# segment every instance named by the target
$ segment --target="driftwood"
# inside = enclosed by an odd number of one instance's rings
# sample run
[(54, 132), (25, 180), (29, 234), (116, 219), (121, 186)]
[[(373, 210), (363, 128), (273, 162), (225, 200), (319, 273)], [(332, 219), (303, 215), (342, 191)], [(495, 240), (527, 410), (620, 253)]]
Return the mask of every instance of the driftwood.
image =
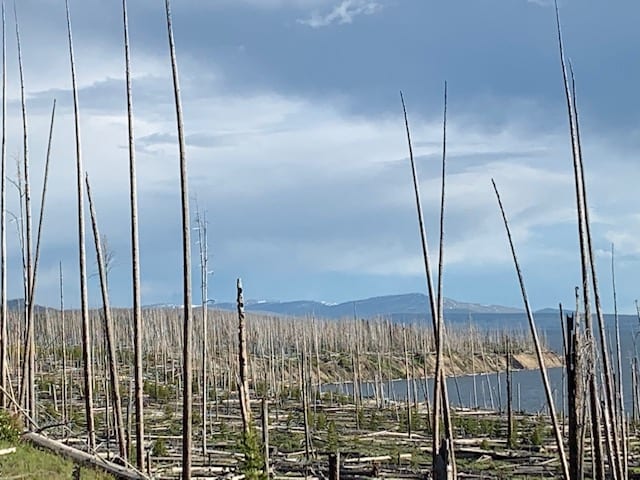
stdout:
[(87, 465), (102, 470), (119, 478), (127, 480), (147, 480), (150, 478), (137, 471), (108, 461), (100, 457), (69, 446), (33, 432), (23, 434), (23, 439), (28, 441), (37, 446), (47, 449), (72, 460), (77, 463)]

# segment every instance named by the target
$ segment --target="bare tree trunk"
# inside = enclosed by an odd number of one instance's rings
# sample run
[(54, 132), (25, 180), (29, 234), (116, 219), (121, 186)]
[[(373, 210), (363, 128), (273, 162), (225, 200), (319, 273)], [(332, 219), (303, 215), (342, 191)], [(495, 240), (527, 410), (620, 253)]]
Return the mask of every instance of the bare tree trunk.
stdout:
[(63, 271), (62, 262), (59, 262), (59, 269), (60, 299), (60, 321), (61, 327), (62, 359), (62, 408), (63, 412), (62, 416), (62, 420), (66, 425), (68, 418), (68, 395), (67, 372), (67, 353), (66, 346), (67, 342), (66, 331), (66, 323), (64, 309)]
[[(434, 391), (438, 392), (441, 398), (438, 403), (434, 402), (434, 415), (442, 416), (444, 421), (448, 457), (447, 462), (452, 468), (452, 477), (457, 478), (455, 455), (453, 444), (453, 432), (451, 422), (449, 401), (446, 391), (446, 379), (444, 369), (444, 349), (445, 335), (444, 312), (443, 279), (444, 255), (444, 228), (446, 171), (447, 109), (447, 84), (445, 81), (444, 89), (443, 134), (442, 168), (441, 177), (441, 195), (439, 228), (440, 226), (438, 272), (437, 301), (438, 312), (437, 317), (438, 322), (437, 329), (434, 333), (436, 337), (436, 366)], [(439, 440), (436, 436), (437, 430), (433, 428), (433, 446), (437, 445)]]
[(583, 453), (584, 445), (582, 441), (584, 432), (584, 424), (582, 423), (583, 397), (584, 387), (581, 356), (581, 352), (582, 348), (578, 323), (574, 320), (577, 316), (575, 317), (567, 316), (567, 349), (565, 362), (567, 373), (568, 398), (569, 398), (568, 408), (569, 442), (569, 458), (571, 479), (583, 479)]
[(303, 417), (305, 441), (305, 458), (307, 463), (309, 462), (311, 453), (311, 437), (309, 423), (309, 415), (308, 400), (306, 370), (307, 355), (306, 336), (303, 336), (303, 347), (302, 352), (300, 373), (301, 377), (300, 379), (301, 387), (301, 399), (303, 411)]
[[(565, 94), (569, 120), (575, 181), (581, 263), (582, 285), (584, 305), (585, 325), (585, 340), (589, 349), (589, 355), (587, 362), (592, 370), (595, 366), (595, 351), (593, 334), (591, 322), (591, 313), (589, 279), (589, 255), (586, 228), (586, 219), (584, 213), (584, 205), (580, 156), (580, 149), (578, 143), (573, 102), (571, 97), (564, 55), (558, 8), (556, 2), (556, 15), (559, 49)], [(600, 426), (599, 399), (597, 381), (593, 371), (588, 374), (589, 380), (589, 391), (594, 453), (594, 462), (596, 466), (595, 480), (604, 480), (605, 475)]]
[(262, 398), (262, 436), (263, 444), (264, 466), (264, 474), (266, 478), (270, 478), (269, 441), (269, 435), (268, 404), (266, 398)]
[[(118, 440), (120, 458), (127, 459), (126, 444), (123, 421), (116, 352), (108, 290), (106, 276), (106, 271), (96, 213), (91, 194), (89, 179), (87, 174), (86, 179), (87, 194), (95, 243), (97, 260), (103, 303), (104, 326), (107, 348), (112, 400), (114, 409), (115, 427)], [(137, 448), (140, 449), (140, 444), (137, 444)]]
[[(409, 362), (407, 346), (407, 342), (406, 327), (403, 326), (403, 344), (404, 356), (405, 370), (406, 392), (406, 414), (407, 430), (408, 438), (411, 439), (412, 434), (411, 393), (410, 383), (409, 366)], [(439, 422), (439, 419), (436, 420)]]
[(198, 226), (198, 241), (200, 254), (201, 286), (202, 331), (202, 357), (201, 361), (202, 377), (202, 448), (203, 456), (206, 456), (207, 450), (207, 421), (208, 411), (207, 407), (208, 397), (208, 302), (208, 248), (207, 225), (206, 215), (203, 220), (198, 210), (196, 221)]
[(137, 197), (137, 186), (133, 116), (131, 76), (130, 69), (130, 58), (127, 9), (127, 1), (123, 0), (123, 21), (127, 107), (128, 131), (129, 168), (130, 200), (131, 244), (132, 268), (134, 353), (135, 404), (136, 454), (136, 463), (139, 470), (144, 472), (144, 463), (145, 459), (144, 450), (143, 379), (142, 358), (142, 333), (143, 327), (142, 323), (141, 300), (139, 254), (138, 212)]
[(511, 352), (508, 338), (507, 337), (506, 370), (507, 403), (508, 428), (507, 435), (507, 444), (508, 448), (514, 448), (515, 444), (514, 431), (514, 424), (512, 400), (512, 387), (511, 356)]
[(540, 371), (551, 418), (563, 476), (567, 480), (571, 479), (561, 433), (556, 415), (554, 402), (540, 343), (538, 336), (534, 318), (530, 307), (521, 270), (517, 258), (506, 214), (496, 185), (492, 178), (492, 182), (503, 220), (521, 290), (523, 301), (527, 315)]
[(622, 478), (628, 478), (628, 443), (625, 416), (624, 395), (622, 369), (621, 347), (620, 330), (618, 314), (615, 275), (615, 257), (614, 246), (612, 243), (611, 250), (611, 258), (612, 284), (616, 338), (616, 359), (617, 381), (618, 420), (620, 427), (622, 436), (621, 440), (622, 452)]
[(240, 404), (243, 426), (244, 436), (248, 436), (251, 423), (251, 415), (248, 380), (247, 375), (247, 359), (244, 304), (243, 289), (241, 279), (237, 279), (237, 300), (238, 322), (238, 359)]
[(321, 400), (322, 394), (322, 382), (320, 368), (320, 361), (319, 344), (318, 337), (317, 324), (314, 316), (313, 323), (314, 347), (315, 352), (316, 370), (316, 380), (317, 384), (316, 399), (316, 403)]
[[(406, 109), (404, 99), (401, 92), (401, 99), (408, 144), (414, 190), (424, 264), (430, 302), (430, 306), (434, 335), (439, 339), (440, 332), (438, 314), (439, 309), (437, 304), (436, 295), (433, 285), (428, 245), (422, 210), (417, 176)], [(446, 444), (453, 445), (453, 433), (451, 427), (448, 394), (446, 386), (441, 373), (440, 377), (435, 377), (436, 385), (434, 385), (434, 408), (433, 412), (434, 418), (438, 416), (438, 421), (433, 421), (433, 438), (440, 439), (439, 424), (440, 411), (443, 414), (446, 431), (447, 440)], [(433, 463), (434, 469), (437, 459), (439, 447), (439, 442), (433, 444)], [(455, 457), (451, 448), (451, 455), (448, 459), (455, 472)], [(436, 339), (436, 349), (438, 349), (438, 342)]]
[(340, 480), (340, 451), (329, 454), (329, 480)]
[(95, 449), (95, 432), (93, 398), (93, 379), (91, 341), (89, 323), (88, 300), (86, 270), (85, 232), (84, 217), (84, 204), (83, 169), (80, 130), (79, 105), (72, 36), (71, 23), (68, 0), (65, 1), (72, 83), (74, 108), (76, 153), (78, 228), (79, 254), (80, 288), (81, 300), (82, 329), (83, 361), (85, 411), (87, 426), (88, 442), (91, 449)]
[(577, 104), (575, 82), (572, 68), (571, 71), (573, 111), (574, 115), (575, 139), (577, 145), (579, 169), (581, 179), (579, 183), (582, 189), (582, 208), (584, 219), (588, 260), (591, 275), (599, 334), (603, 382), (605, 387), (604, 418), (605, 436), (610, 462), (610, 467), (614, 480), (623, 478), (622, 456), (619, 437), (619, 429), (615, 409), (615, 397), (613, 383), (613, 375), (610, 363), (610, 356), (604, 324), (604, 315), (602, 310), (593, 249), (587, 197), (586, 184), (582, 159), (578, 109)]
[(2, 392), (0, 395), (0, 407), (6, 407), (8, 403), (4, 392), (7, 390), (8, 382), (8, 354), (7, 350), (8, 346), (7, 337), (8, 333), (7, 324), (7, 293), (6, 232), (6, 119), (6, 31), (5, 5), (4, 0), (2, 2), (2, 130), (0, 176), (0, 257), (0, 277), (1, 281), (0, 318), (0, 385)]
[(54, 98), (52, 108), (50, 125), (47, 148), (43, 181), (43, 185), (40, 206), (40, 210), (38, 222), (38, 227), (36, 237), (36, 247), (33, 265), (32, 290), (31, 288), (29, 303), (33, 311), (35, 291), (37, 280), (37, 274), (39, 262), (41, 247), (42, 229), (44, 218), (46, 195), (48, 183), (49, 171), (54, 124), (56, 108), (56, 101)]
[(180, 182), (181, 188), (182, 222), (183, 269), (184, 309), (183, 348), (183, 408), (182, 479), (189, 480), (191, 476), (192, 403), (192, 312), (190, 230), (188, 178), (186, 152), (183, 125), (182, 110), (177, 63), (176, 58), (171, 16), (170, 1), (165, 0), (165, 6), (174, 91), (176, 111), (180, 162)]
[(24, 81), (24, 76), (17, 10), (14, 8), (20, 82), (22, 119), (23, 125), (23, 160), (24, 190), (25, 236), (26, 291), (25, 308), (27, 331), (24, 353), (23, 384), (28, 387), (20, 389), (26, 393), (26, 405), (31, 417), (36, 421), (35, 382), (35, 344), (34, 335), (33, 312), (30, 302), (32, 295), (32, 233), (30, 179), (28, 142), (28, 130)]

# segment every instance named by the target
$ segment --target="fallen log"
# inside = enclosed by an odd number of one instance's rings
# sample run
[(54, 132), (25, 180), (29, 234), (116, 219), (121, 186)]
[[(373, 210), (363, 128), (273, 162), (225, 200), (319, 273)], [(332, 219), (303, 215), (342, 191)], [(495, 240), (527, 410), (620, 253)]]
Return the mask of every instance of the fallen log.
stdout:
[(402, 453), (404, 454), (392, 455), (387, 455), (373, 456), (353, 458), (348, 458), (344, 460), (344, 464), (349, 464), (366, 463), (386, 461), (390, 461), (398, 459), (409, 459), (413, 457), (412, 453)]
[(11, 454), (16, 452), (16, 447), (10, 447), (8, 448), (0, 449), (0, 456)]
[(94, 468), (102, 470), (119, 478), (125, 480), (149, 480), (149, 477), (133, 469), (122, 466), (108, 461), (96, 455), (92, 455), (36, 433), (28, 432), (23, 435), (23, 439), (39, 447), (52, 451), (61, 456), (68, 458), (81, 465), (88, 465)]

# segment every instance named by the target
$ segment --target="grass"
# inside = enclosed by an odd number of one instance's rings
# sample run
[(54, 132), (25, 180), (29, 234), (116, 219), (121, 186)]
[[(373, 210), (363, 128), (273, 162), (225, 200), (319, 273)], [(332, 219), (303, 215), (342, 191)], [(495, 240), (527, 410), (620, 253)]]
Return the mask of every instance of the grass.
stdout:
[[(0, 456), (0, 478), (40, 479), (55, 480), (67, 480), (74, 478), (73, 474), (76, 467), (73, 462), (51, 453), (36, 448), (26, 443), (20, 443), (13, 445), (7, 442), (0, 442), (0, 449), (16, 446), (16, 453)], [(82, 466), (79, 478), (83, 480), (111, 480), (115, 477)]]

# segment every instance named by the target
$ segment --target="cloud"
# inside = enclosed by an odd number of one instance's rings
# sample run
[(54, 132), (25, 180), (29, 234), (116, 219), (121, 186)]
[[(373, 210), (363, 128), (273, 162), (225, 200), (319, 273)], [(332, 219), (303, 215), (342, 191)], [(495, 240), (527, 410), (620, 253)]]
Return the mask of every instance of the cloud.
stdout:
[[(185, 122), (192, 193), (208, 212), (213, 266), (220, 280), (249, 269), (245, 276), (262, 275), (265, 283), (284, 273), (304, 279), (320, 275), (363, 275), (392, 279), (420, 278), (422, 268), (401, 112), (366, 116), (354, 115), (335, 102), (271, 91), (233, 93), (212, 82), (184, 91)], [(509, 121), (487, 127), (481, 114), (451, 115), (449, 126), (449, 157), (445, 260), (448, 268), (469, 273), (510, 267), (510, 257), (489, 179), (498, 181), (523, 263), (574, 259), (574, 204), (569, 151), (564, 127), (561, 132), (533, 130), (522, 118), (528, 118), (529, 106), (502, 105), (511, 112)], [(160, 78), (149, 77), (134, 90), (136, 116), (144, 302), (180, 301), (179, 202), (174, 116), (170, 110), (171, 94), (159, 87), (146, 91), (147, 82), (164, 84)], [(113, 274), (115, 304), (127, 303), (128, 248), (127, 203), (126, 118), (120, 90), (107, 81), (99, 81), (80, 92), (89, 108), (83, 110), (83, 142), (87, 168), (91, 175), (101, 227), (121, 259)], [(621, 160), (626, 154), (597, 136), (585, 145), (588, 178), (598, 180), (591, 189), (592, 219), (604, 221), (606, 244), (600, 234), (595, 247), (606, 247), (614, 235), (621, 260), (637, 251), (633, 239), (640, 235), (640, 224), (620, 220), (633, 212), (630, 208), (620, 209), (615, 202), (624, 199), (623, 205), (634, 205), (633, 189), (623, 188), (639, 173), (633, 163)], [(55, 154), (42, 267), (48, 274), (40, 284), (42, 297), (55, 299), (57, 259), (74, 257), (73, 186), (74, 179), (72, 130), (60, 128), (54, 142)], [(412, 116), (411, 123), (432, 254), (436, 256), (437, 206), (439, 198), (440, 118)], [(186, 63), (182, 71), (185, 86), (205, 77), (209, 66)], [(43, 138), (49, 111), (33, 111), (32, 124), (34, 137)], [(70, 125), (73, 112), (62, 108), (58, 124)], [(589, 159), (605, 156), (611, 161), (607, 166), (591, 165)], [(624, 196), (613, 198), (608, 192), (615, 190)], [(19, 138), (17, 125), (9, 138)], [(89, 101), (96, 96), (103, 96), (98, 103)], [(74, 272), (66, 276), (73, 282)]]
[(527, 2), (533, 4), (544, 7), (549, 7), (554, 5), (554, 0), (527, 0)]
[(382, 8), (382, 5), (376, 2), (368, 0), (343, 0), (340, 4), (336, 5), (330, 12), (323, 15), (317, 12), (313, 13), (309, 19), (299, 19), (298, 22), (313, 28), (327, 27), (333, 24), (352, 24), (356, 16), (367, 15), (372, 15), (379, 12)]
[[(285, 47), (287, 79), (301, 71), (314, 88), (307, 90), (291, 83), (269, 82), (271, 60), (255, 53), (258, 44), (307, 47), (303, 28), (293, 42), (288, 29), (282, 44), (272, 43), (272, 32), (257, 29), (256, 39), (243, 30), (249, 56), (232, 54), (232, 60), (197, 48), (223, 42), (206, 21), (198, 27), (204, 6), (192, 0), (177, 8), (178, 47), (191, 192), (208, 214), (213, 268), (212, 298), (232, 299), (235, 276), (243, 276), (253, 296), (279, 298), (312, 297), (338, 301), (351, 297), (420, 289), (424, 286), (406, 142), (397, 96), (398, 76), (379, 75), (386, 83), (366, 92), (367, 81), (347, 83), (361, 66), (346, 55), (352, 69), (328, 63), (327, 75), (344, 82), (331, 87), (307, 64)], [(503, 287), (513, 276), (507, 242), (489, 179), (496, 178), (508, 213), (523, 268), (534, 273), (531, 284), (550, 291), (544, 302), (552, 305), (563, 287), (575, 284), (577, 255), (571, 159), (561, 98), (556, 90), (558, 110), (533, 94), (526, 84), (512, 82), (519, 89), (495, 94), (457, 82), (451, 96), (445, 257), (448, 287), (462, 299), (518, 304)], [(144, 303), (181, 302), (180, 203), (174, 105), (162, 18), (148, 23), (141, 1), (133, 52), (133, 82)], [(101, 225), (118, 257), (112, 278), (113, 304), (130, 305), (127, 127), (119, 20), (108, 5), (95, 0), (77, 4), (76, 29), (83, 151)], [(58, 103), (37, 302), (53, 305), (58, 299), (57, 262), (65, 263), (65, 297), (70, 305), (78, 305), (73, 121), (63, 18), (43, 32), (32, 23), (48, 16), (34, 15), (25, 26), (25, 51), (34, 205), (38, 200), (52, 97), (58, 97)], [(640, 221), (634, 209), (639, 197), (635, 185), (640, 169), (633, 159), (640, 143), (638, 121), (631, 119), (622, 130), (597, 128), (594, 109), (584, 108), (584, 149), (595, 249), (606, 250), (615, 241), (621, 299), (632, 294), (640, 250)], [(439, 82), (437, 103), (426, 102), (411, 89), (411, 125), (432, 255), (436, 256), (441, 130)], [(254, 25), (284, 25), (292, 12), (278, 12), (278, 8), (297, 8), (294, 18), (311, 11), (320, 12), (301, 22), (313, 28), (348, 23), (380, 11), (382, 2), (324, 0), (243, 0), (244, 5), (271, 6), (258, 12), (284, 21), (263, 22), (260, 15)], [(8, 174), (11, 178), (22, 146), (15, 59), (10, 66), (8, 141)], [(8, 225), (10, 279), (21, 279), (21, 261), (14, 224)], [(8, 187), (9, 210), (21, 211), (14, 188)], [(392, 73), (394, 54), (375, 64)], [(360, 95), (377, 108), (364, 111), (355, 101)], [(10, 296), (20, 296), (20, 281), (9, 282)], [(91, 285), (92, 300), (98, 303), (98, 289)], [(254, 61), (256, 70), (246, 68), (244, 61)], [(112, 27), (103, 26), (102, 18), (111, 18)], [(536, 81), (545, 76), (544, 69), (535, 74)], [(413, 72), (406, 78), (426, 78)], [(40, 4), (31, 0), (34, 13)], [(411, 54), (399, 60), (410, 63)]]

